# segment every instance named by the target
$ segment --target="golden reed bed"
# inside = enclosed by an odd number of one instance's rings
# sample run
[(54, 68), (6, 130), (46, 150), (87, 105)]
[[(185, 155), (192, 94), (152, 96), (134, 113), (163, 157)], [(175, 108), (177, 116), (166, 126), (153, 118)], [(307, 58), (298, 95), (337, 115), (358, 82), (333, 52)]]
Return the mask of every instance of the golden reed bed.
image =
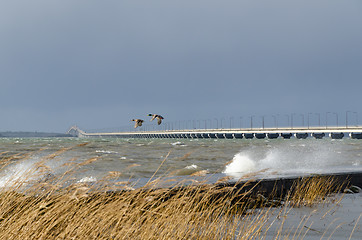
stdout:
[[(65, 184), (86, 165), (98, 159), (89, 159), (80, 163), (70, 162), (69, 170), (61, 176), (50, 176), (46, 179), (30, 182), (23, 179), (9, 182), (9, 186), (0, 190), (0, 239), (264, 239), (269, 229), (266, 224), (270, 213), (278, 209), (289, 207), (308, 206), (326, 201), (326, 197), (336, 190), (336, 186), (332, 178), (318, 177), (305, 179), (298, 182), (282, 197), (273, 195), (267, 196), (261, 195), (252, 188), (246, 191), (244, 188), (222, 187), (200, 183), (195, 183), (185, 186), (177, 184), (169, 188), (159, 189), (155, 187), (162, 179), (151, 181), (143, 187), (132, 190), (129, 183), (116, 181), (122, 173), (111, 172), (98, 186), (81, 183)], [(42, 159), (33, 170), (26, 173), (30, 176), (44, 172), (48, 172), (49, 168), (46, 164), (48, 160), (59, 156), (66, 151), (71, 151), (71, 148), (58, 150), (59, 151)], [(27, 155), (8, 156), (4, 154), (1, 162), (2, 170), (15, 161), (26, 161)], [(303, 235), (290, 233), (287, 238), (279, 232), (273, 239), (301, 239)], [(303, 231), (302, 227), (298, 227), (296, 231)], [(28, 183), (25, 188), (24, 182)]]

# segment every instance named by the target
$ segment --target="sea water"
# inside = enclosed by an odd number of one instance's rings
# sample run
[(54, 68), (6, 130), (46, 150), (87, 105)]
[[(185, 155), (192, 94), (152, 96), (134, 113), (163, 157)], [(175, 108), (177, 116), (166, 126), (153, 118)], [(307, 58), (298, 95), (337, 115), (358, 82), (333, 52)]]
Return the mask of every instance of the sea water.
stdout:
[[(252, 174), (261, 178), (276, 177), (282, 177), (297, 175), (362, 171), (362, 140), (350, 139), (333, 140), (329, 138), (319, 139), (276, 139), (270, 140), (260, 139), (143, 139), (93, 138), (0, 138), (0, 150), (2, 162), (0, 173), (0, 188), (8, 185), (13, 181), (21, 180), (23, 175), (31, 175), (33, 179), (42, 178), (47, 175), (60, 176), (69, 170), (69, 166), (76, 166), (74, 180), (80, 182), (96, 182), (102, 179), (110, 173), (117, 173), (120, 179), (126, 179), (131, 180), (169, 175), (180, 176), (187, 176), (200, 172), (210, 174), (219, 174), (231, 177), (235, 179)], [(38, 171), (40, 164), (47, 171)]]

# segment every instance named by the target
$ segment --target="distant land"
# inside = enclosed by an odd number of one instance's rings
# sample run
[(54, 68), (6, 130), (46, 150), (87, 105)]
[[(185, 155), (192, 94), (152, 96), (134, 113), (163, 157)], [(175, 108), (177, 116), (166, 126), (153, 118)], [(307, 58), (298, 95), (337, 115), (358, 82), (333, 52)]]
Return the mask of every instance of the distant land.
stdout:
[(62, 133), (55, 133), (37, 132), (14, 132), (8, 131), (6, 132), (0, 132), (0, 138), (20, 138), (45, 137), (75, 137), (70, 134)]

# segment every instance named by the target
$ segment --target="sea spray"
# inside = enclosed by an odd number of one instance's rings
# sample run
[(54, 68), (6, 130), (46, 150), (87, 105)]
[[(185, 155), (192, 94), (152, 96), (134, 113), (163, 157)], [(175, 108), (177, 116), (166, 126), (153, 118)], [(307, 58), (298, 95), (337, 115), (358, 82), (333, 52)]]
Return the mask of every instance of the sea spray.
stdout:
[(175, 173), (176, 176), (190, 175), (201, 170), (197, 165), (193, 164), (189, 165), (181, 169), (178, 169)]
[[(58, 154), (53, 154), (45, 155), (41, 151), (38, 155), (35, 151), (32, 155), (28, 155), (23, 158), (18, 159), (11, 162), (7, 165), (3, 166), (0, 172), (0, 188), (9, 188), (26, 186), (30, 183), (31, 184), (49, 180), (52, 176), (61, 176), (68, 171), (78, 164), (74, 162), (77, 158), (70, 158), (62, 156), (58, 156)], [(78, 176), (80, 172), (79, 170)]]
[(241, 176), (246, 173), (250, 173), (265, 172), (265, 176), (271, 176), (271, 173), (284, 176), (296, 174), (298, 175), (306, 173), (315, 173), (336, 172), (341, 171), (343, 166), (349, 159), (343, 159), (341, 152), (337, 147), (330, 144), (330, 142), (318, 141), (320, 142), (305, 140), (303, 143), (293, 142), (293, 144), (279, 144), (264, 146), (254, 146), (244, 149), (236, 154), (228, 165), (226, 165), (223, 173), (234, 176), (236, 175)]
[(9, 187), (11, 187), (16, 184), (22, 183), (31, 179), (30, 176), (34, 174), (32, 174), (34, 167), (34, 162), (30, 161), (18, 161), (20, 162), (13, 163), (11, 164), (1, 171), (0, 180), (0, 188)]
[(239, 153), (238, 153), (234, 156), (232, 161), (225, 167), (224, 173), (228, 174), (229, 173), (245, 173), (252, 172), (256, 170), (256, 162), (249, 158), (249, 156), (241, 152)]

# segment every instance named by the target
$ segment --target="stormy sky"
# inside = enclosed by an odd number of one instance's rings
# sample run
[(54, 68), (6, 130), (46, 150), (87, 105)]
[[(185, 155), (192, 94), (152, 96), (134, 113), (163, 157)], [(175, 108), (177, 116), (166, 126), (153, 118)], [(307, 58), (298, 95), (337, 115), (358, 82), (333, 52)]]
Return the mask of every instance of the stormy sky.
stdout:
[(362, 65), (362, 2), (358, 0), (341, 1), (337, 0), (222, 0), (132, 0), (127, 1), (117, 0), (98, 1), (80, 0), (3, 0), (0, 9), (0, 131), (31, 131), (64, 132), (71, 126), (76, 124), (84, 129), (106, 128), (131, 125), (129, 120), (133, 118), (148, 119), (147, 113), (158, 113), (170, 121), (224, 118), (237, 117), (264, 116), (270, 120), (270, 115), (278, 116), (281, 125), (283, 116), (291, 114), (309, 116), (315, 125), (318, 112), (323, 118), (328, 111), (331, 123), (336, 112), (342, 124), (346, 111), (355, 116), (361, 115)]

